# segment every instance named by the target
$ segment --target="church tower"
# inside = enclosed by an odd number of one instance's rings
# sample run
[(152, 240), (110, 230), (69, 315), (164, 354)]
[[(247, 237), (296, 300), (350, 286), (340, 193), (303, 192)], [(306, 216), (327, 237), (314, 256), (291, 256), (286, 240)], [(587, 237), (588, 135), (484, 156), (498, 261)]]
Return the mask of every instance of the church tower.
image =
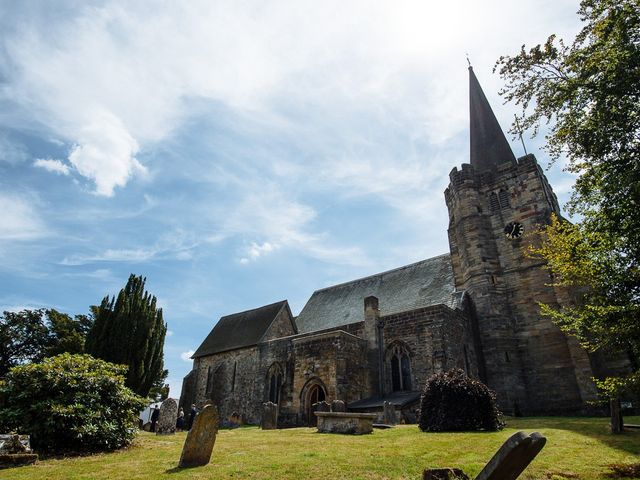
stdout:
[(550, 277), (540, 261), (524, 256), (523, 244), (528, 233), (533, 231), (536, 225), (548, 223), (552, 213), (560, 214), (557, 199), (535, 157), (531, 154), (516, 159), (478, 82), (473, 70), (469, 66), (470, 120), (470, 162), (452, 170), (445, 197), (449, 213), (448, 235), (456, 289), (467, 291), (474, 305), (477, 323), (478, 341), (484, 361), (484, 381), (497, 393), (500, 406), (506, 412), (539, 413), (556, 413), (580, 410), (587, 401), (595, 399), (595, 390), (589, 357), (573, 338), (568, 337), (549, 319), (540, 315), (538, 302), (555, 305), (565, 301), (566, 295), (549, 286)]

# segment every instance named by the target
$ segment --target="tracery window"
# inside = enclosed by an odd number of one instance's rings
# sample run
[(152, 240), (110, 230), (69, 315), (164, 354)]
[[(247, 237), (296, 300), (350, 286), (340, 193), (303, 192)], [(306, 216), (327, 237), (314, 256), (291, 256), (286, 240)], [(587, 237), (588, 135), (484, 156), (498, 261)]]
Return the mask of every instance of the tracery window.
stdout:
[(267, 381), (268, 401), (273, 402), (271, 403), (279, 404), (280, 397), (280, 393), (283, 381), (283, 373), (281, 367), (277, 364), (273, 364), (269, 369), (267, 376)]
[(388, 358), (390, 359), (392, 391), (408, 391), (412, 390), (411, 371), (411, 363), (409, 354), (406, 348), (401, 344), (397, 344), (392, 346), (388, 354)]

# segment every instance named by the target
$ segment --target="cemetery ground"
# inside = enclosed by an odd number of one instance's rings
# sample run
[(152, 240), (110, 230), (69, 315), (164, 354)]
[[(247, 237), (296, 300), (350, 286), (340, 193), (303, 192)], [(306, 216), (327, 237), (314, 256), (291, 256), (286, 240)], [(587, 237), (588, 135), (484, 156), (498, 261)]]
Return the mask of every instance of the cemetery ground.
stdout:
[[(70, 458), (44, 458), (37, 465), (0, 470), (0, 480), (24, 479), (178, 479), (182, 478), (197, 479), (246, 478), (257, 479), (420, 479), (423, 468), (445, 466), (460, 467), (473, 478), (508, 437), (519, 430), (528, 432), (539, 431), (548, 438), (546, 446), (520, 478), (525, 479), (579, 479), (634, 478), (628, 474), (615, 474), (610, 465), (636, 465), (636, 474), (640, 476), (640, 430), (631, 430), (619, 435), (609, 434), (607, 418), (547, 417), (507, 418), (507, 427), (500, 432), (450, 433), (423, 433), (414, 425), (402, 425), (386, 430), (375, 430), (373, 434), (359, 436), (316, 433), (314, 427), (263, 431), (256, 427), (245, 427), (232, 430), (219, 430), (210, 464), (203, 467), (183, 469), (177, 468), (186, 433), (164, 436), (141, 432), (131, 447), (117, 452)], [(625, 418), (626, 423), (640, 423), (640, 417)]]

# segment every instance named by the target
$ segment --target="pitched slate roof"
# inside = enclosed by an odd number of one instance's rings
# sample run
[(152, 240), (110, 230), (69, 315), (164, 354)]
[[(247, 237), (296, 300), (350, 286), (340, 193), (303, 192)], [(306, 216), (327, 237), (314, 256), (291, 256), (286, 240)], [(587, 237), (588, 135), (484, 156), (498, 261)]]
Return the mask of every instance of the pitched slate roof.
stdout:
[(373, 295), (379, 299), (380, 314), (385, 315), (439, 304), (443, 304), (453, 308), (459, 308), (462, 297), (461, 292), (455, 292), (453, 274), (449, 254), (445, 254), (433, 258), (367, 277), (315, 291), (296, 319), (299, 333), (305, 333), (344, 325), (364, 320), (364, 298)]
[(258, 344), (279, 312), (284, 308), (289, 308), (286, 299), (269, 305), (221, 317), (219, 321), (193, 355), (192, 358), (196, 358), (239, 348), (251, 346)]

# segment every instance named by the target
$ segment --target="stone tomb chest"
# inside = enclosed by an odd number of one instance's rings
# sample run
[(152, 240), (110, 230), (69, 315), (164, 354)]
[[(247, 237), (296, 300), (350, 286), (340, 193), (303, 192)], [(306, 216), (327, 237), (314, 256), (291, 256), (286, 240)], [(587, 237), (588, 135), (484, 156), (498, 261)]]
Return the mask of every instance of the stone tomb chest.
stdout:
[(318, 411), (314, 413), (318, 418), (318, 432), (323, 433), (363, 434), (367, 434), (373, 432), (373, 421), (377, 418), (377, 414), (373, 413), (334, 412), (322, 412)]

